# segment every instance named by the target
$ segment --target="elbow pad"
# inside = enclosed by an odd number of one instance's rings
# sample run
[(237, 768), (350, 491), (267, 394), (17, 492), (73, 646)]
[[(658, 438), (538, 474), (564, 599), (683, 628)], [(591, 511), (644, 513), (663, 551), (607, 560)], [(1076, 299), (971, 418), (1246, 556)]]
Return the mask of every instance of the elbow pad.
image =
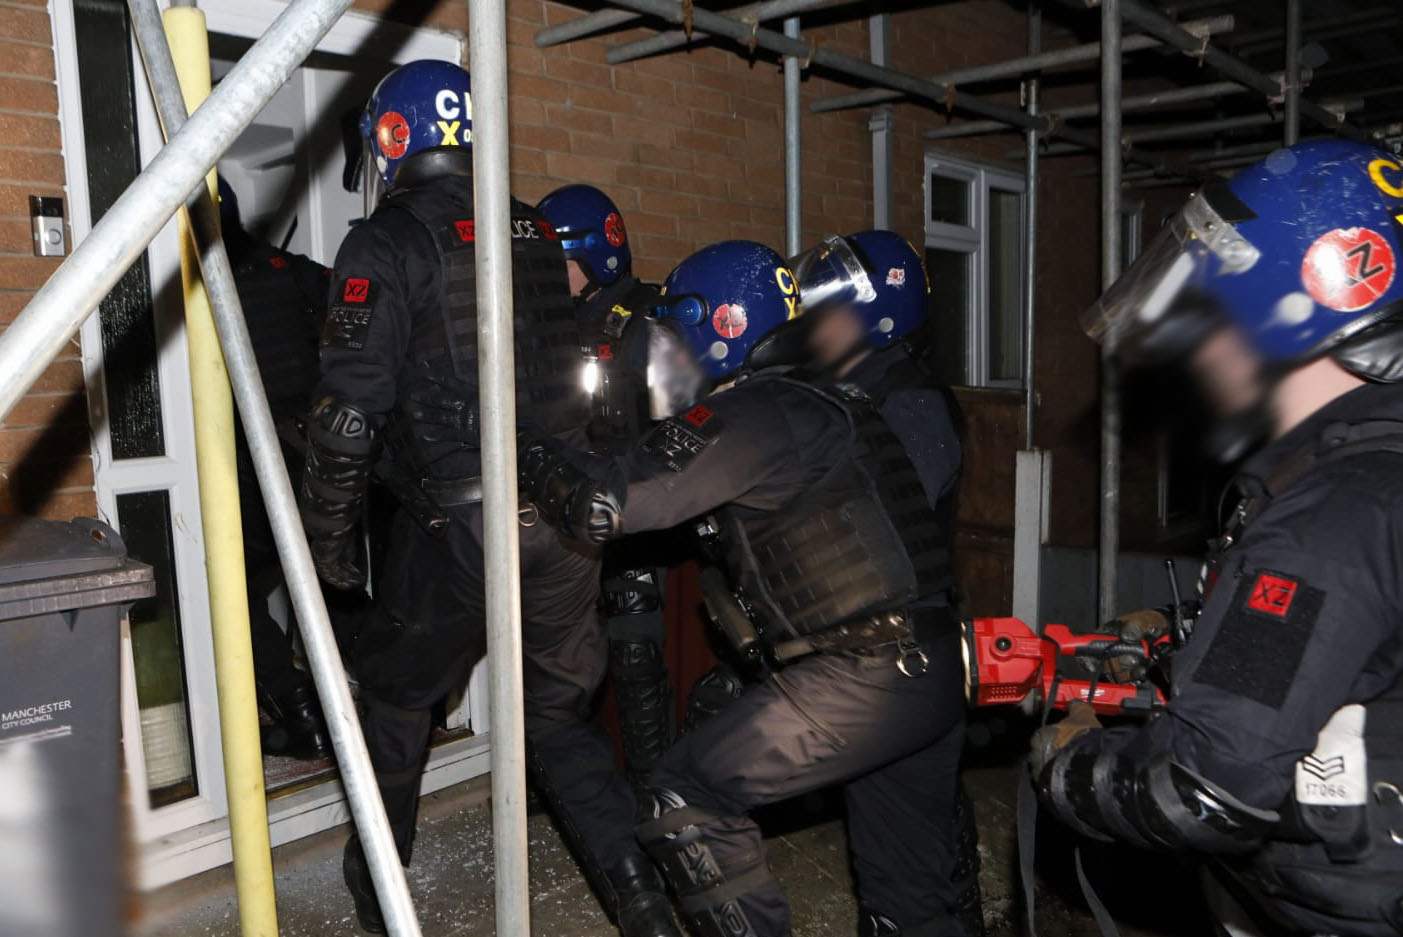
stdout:
[(1254, 809), (1163, 754), (1143, 765), (1113, 752), (1096, 753), (1074, 744), (1057, 755), (1045, 769), (1038, 783), (1040, 794), (1058, 818), (1081, 833), (1103, 839), (1110, 837), (1143, 848), (1185, 850), (1214, 854), (1244, 853), (1256, 849), (1275, 827), (1280, 817), (1273, 811)]
[(359, 511), (379, 449), (380, 443), (366, 413), (333, 397), (325, 397), (315, 405), (310, 413), (307, 429), (307, 453), (300, 494), (303, 518), (310, 539), (339, 538), (349, 532), (359, 519)]
[(518, 469), (523, 495), (534, 504), (544, 521), (570, 537), (601, 544), (622, 534), (622, 499), (605, 484), (570, 462), (552, 438), (521, 432), (518, 436)]

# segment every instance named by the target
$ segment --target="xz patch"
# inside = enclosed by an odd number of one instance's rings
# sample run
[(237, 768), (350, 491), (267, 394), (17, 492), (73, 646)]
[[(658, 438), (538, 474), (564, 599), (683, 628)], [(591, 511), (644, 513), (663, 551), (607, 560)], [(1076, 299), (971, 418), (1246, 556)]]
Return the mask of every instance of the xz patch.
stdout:
[(1280, 710), (1293, 683), (1324, 602), (1325, 592), (1292, 575), (1268, 570), (1259, 570), (1240, 579), (1230, 603), (1193, 680)]
[(372, 320), (378, 292), (377, 284), (367, 278), (349, 277), (342, 282), (329, 309), (322, 332), (321, 341), (322, 346), (358, 350), (364, 347)]
[(642, 450), (671, 471), (680, 474), (720, 435), (721, 422), (709, 408), (698, 404), (681, 417), (672, 417), (660, 423), (645, 437), (641, 446)]

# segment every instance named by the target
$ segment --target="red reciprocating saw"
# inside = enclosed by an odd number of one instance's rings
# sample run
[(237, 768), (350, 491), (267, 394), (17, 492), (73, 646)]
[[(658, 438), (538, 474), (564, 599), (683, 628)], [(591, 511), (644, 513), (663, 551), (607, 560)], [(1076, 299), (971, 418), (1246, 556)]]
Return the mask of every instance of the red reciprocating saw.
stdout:
[[(1172, 643), (1167, 634), (1152, 641), (1127, 641), (1114, 634), (1079, 634), (1060, 624), (1047, 624), (1040, 636), (1017, 617), (976, 618), (964, 625), (963, 649), (967, 695), (972, 705), (981, 706), (1029, 703), (1063, 709), (1073, 700), (1089, 701), (1097, 714), (1110, 715), (1152, 711), (1165, 705), (1165, 695), (1146, 673)], [(1112, 673), (1134, 673), (1132, 681), (1115, 681)]]

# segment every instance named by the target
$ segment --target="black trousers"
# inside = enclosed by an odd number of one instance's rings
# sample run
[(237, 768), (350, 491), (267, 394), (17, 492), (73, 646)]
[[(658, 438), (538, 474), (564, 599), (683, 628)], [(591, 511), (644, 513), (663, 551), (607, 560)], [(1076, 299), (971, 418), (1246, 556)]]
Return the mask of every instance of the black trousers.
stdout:
[(789, 932), (789, 907), (776, 880), (755, 874), (755, 857), (763, 855), (760, 829), (745, 815), (753, 808), (838, 783), (845, 784), (849, 837), (860, 902), (909, 929), (924, 928), (923, 933), (963, 934), (952, 914), (955, 896), (951, 883), (955, 852), (952, 822), (965, 717), (958, 639), (953, 618), (924, 644), (930, 659), (926, 674), (909, 678), (899, 671), (894, 647), (865, 654), (812, 655), (777, 672), (681, 739), (653, 771), (653, 788), (672, 792), (710, 818), (695, 825), (725, 879), (763, 880), (735, 899), (757, 937), (779, 937)]
[[(393, 829), (403, 857), (409, 857), (418, 787), (427, 749), (433, 707), (486, 651), (481, 508), (477, 504), (452, 508), (450, 526), (439, 536), (428, 535), (402, 510), (392, 517), (379, 585), (380, 603), (357, 641), (354, 657), (361, 686), (362, 724)], [(606, 869), (637, 848), (632, 834), (636, 805), (627, 782), (616, 769), (612, 744), (593, 719), (594, 701), (607, 667), (607, 639), (595, 609), (599, 590), (599, 557), (541, 524), (520, 529), (526, 730), (536, 775), (582, 858)]]

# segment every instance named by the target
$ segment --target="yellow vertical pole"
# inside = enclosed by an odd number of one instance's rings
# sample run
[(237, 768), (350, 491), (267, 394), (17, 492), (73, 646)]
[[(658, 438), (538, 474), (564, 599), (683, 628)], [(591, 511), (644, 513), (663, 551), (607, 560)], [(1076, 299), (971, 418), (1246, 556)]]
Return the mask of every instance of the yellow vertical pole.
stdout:
[[(233, 395), (199, 267), (198, 253), (184, 208), (179, 215), (182, 278), (192, 390), (202, 524), (205, 547), (224, 768), (242, 937), (276, 937), (278, 932), (246, 587), (235, 455)], [(174, 6), (164, 13), (164, 23), (188, 112), (193, 112), (211, 91), (211, 76), (205, 14), (191, 6)], [(215, 174), (211, 171), (206, 182), (215, 193)]]

